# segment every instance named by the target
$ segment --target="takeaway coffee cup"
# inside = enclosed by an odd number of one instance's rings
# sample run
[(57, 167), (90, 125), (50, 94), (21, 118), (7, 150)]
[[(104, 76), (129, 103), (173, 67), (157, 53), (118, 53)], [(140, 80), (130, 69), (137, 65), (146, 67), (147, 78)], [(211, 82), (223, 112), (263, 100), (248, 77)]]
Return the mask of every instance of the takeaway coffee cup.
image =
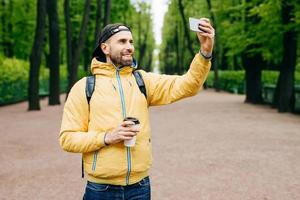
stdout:
[[(122, 121), (130, 121), (134, 122), (134, 125), (129, 125), (132, 127), (138, 128), (140, 125), (140, 123), (138, 119), (133, 117), (127, 117)], [(124, 140), (124, 145), (127, 147), (131, 147), (135, 146), (136, 138), (136, 137), (135, 135), (132, 139), (128, 140)]]

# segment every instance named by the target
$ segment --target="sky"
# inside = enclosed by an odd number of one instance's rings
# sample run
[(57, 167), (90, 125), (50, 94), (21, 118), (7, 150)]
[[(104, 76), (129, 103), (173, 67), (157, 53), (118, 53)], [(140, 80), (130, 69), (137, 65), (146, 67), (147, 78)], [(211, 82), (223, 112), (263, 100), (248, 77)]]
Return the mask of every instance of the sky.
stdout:
[(153, 24), (153, 26), (156, 44), (160, 44), (161, 42), (161, 31), (163, 24), (164, 15), (166, 12), (168, 8), (168, 0), (131, 0), (132, 3), (139, 2), (147, 2), (151, 5), (151, 9)]
[[(157, 45), (160, 45), (162, 40), (162, 33), (161, 35), (163, 23), (165, 13), (167, 12), (168, 6), (168, 0), (131, 0), (132, 3), (141, 2), (148, 2), (151, 6), (151, 10), (153, 25), (153, 29), (155, 40)], [(157, 59), (155, 59), (153, 68), (153, 72), (156, 73), (160, 73), (159, 68), (159, 60)], [(159, 49), (155, 49), (154, 52), (154, 57), (157, 58), (159, 53)]]
[(151, 2), (151, 11), (152, 15), (154, 32), (155, 36), (156, 43), (159, 44), (161, 43), (161, 31), (163, 24), (164, 14), (166, 13), (168, 6), (168, 0), (150, 0), (147, 2)]

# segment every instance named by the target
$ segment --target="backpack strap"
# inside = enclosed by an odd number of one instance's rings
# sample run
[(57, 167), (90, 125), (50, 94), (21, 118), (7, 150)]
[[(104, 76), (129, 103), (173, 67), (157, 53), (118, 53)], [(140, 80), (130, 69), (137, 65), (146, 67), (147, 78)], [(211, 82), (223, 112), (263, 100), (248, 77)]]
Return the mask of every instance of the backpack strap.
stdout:
[[(85, 89), (86, 97), (88, 104), (88, 108), (90, 109), (89, 103), (95, 88), (95, 79), (96, 81), (95, 75), (91, 75), (93, 76), (87, 76), (86, 79), (86, 87)], [(84, 169), (83, 156), (82, 159), (82, 178), (84, 178)]]
[(140, 72), (136, 70), (134, 71), (133, 72), (134, 76), (136, 80), (138, 86), (140, 90), (144, 95), (147, 100), (147, 94), (145, 84), (142, 76)]
[(95, 75), (91, 75), (93, 76), (87, 76), (86, 79), (86, 87), (85, 91), (88, 104), (89, 104), (91, 98), (95, 88)]

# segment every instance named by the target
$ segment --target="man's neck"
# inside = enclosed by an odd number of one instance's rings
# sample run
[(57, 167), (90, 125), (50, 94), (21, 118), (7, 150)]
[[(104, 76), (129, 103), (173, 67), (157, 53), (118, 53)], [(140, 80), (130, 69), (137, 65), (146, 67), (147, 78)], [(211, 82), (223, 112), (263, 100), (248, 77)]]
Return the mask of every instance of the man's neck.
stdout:
[(121, 64), (116, 64), (111, 61), (111, 59), (107, 58), (106, 59), (108, 64), (110, 64), (117, 68), (120, 68), (121, 66)]

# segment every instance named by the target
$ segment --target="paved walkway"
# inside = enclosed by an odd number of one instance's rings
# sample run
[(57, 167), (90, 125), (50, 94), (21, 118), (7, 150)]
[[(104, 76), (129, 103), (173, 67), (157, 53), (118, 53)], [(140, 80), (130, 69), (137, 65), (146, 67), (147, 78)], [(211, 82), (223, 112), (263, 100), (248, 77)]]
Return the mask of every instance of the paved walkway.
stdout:
[[(194, 97), (168, 106), (151, 108), (152, 138), (154, 163), (151, 171), (152, 191), (152, 200), (300, 200), (300, 116), (288, 114), (278, 114), (275, 110), (262, 106), (254, 106), (243, 103), (244, 97), (225, 93), (216, 93), (212, 91), (205, 91)], [(72, 200), (81, 199), (84, 189), (85, 181), (81, 179), (81, 156), (77, 154), (66, 153), (61, 150), (58, 143), (58, 134), (63, 106), (48, 107), (46, 101), (42, 101), (43, 110), (36, 112), (26, 112), (27, 104), (23, 103), (4, 107), (0, 107), (0, 199)]]

